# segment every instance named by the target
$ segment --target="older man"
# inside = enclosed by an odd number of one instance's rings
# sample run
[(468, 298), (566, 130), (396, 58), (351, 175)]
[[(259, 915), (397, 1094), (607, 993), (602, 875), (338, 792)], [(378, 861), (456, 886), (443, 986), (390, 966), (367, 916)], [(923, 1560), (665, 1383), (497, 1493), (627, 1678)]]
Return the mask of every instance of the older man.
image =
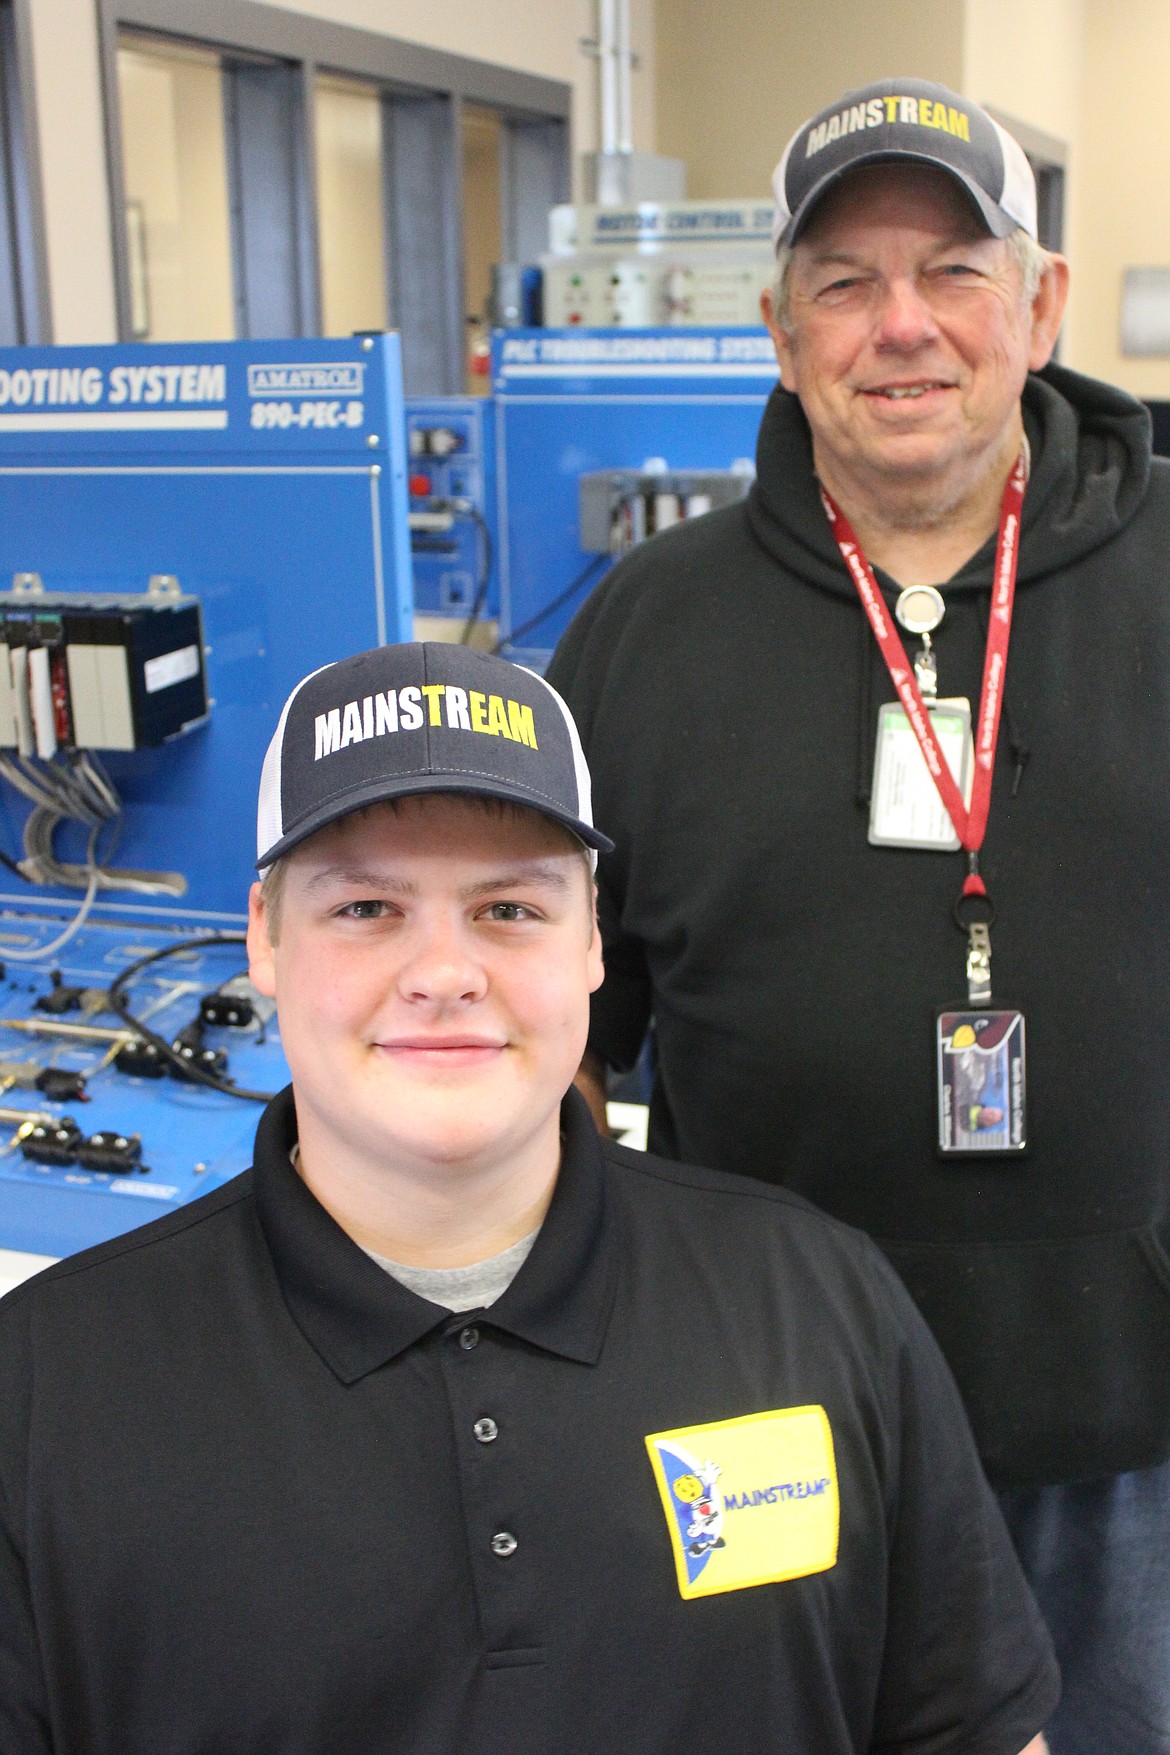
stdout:
[(1170, 1741), (1170, 1263), (1167, 1259), (1170, 999), (1170, 470), (1151, 460), (1146, 412), (1127, 395), (1049, 364), (1066, 297), (1067, 266), (1037, 245), (1034, 183), (1020, 147), (983, 111), (939, 87), (898, 78), (847, 95), (798, 130), (776, 172), (778, 273), (764, 309), (782, 371), (760, 431), (757, 483), (745, 504), (680, 527), (632, 554), (582, 609), (549, 671), (580, 722), (602, 815), (618, 846), (599, 871), (606, 967), (580, 1082), (597, 1097), (604, 1069), (630, 1065), (653, 1018), (657, 1061), (650, 1143), (672, 1155), (786, 1183), (874, 1235), (900, 1270), (947, 1352), (1065, 1667), (1065, 1698), (1052, 1740), (1059, 1755), (1166, 1755)]

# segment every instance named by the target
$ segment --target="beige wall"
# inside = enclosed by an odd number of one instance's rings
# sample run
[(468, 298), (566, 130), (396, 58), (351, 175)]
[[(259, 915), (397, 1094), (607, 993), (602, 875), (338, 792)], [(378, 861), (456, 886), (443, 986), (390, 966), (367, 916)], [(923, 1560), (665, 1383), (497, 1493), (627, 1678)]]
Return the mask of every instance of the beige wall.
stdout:
[(1067, 144), (1065, 247), (1073, 265), (1072, 294), (1061, 347), (1065, 362), (1146, 395), (1170, 396), (1170, 360), (1125, 360), (1118, 349), (1121, 272), (1126, 265), (1170, 265), (1170, 115), (1163, 92), (1170, 63), (1169, 0), (948, 0), (723, 0), (657, 0), (658, 47), (657, 88), (658, 150), (685, 158), (692, 195), (731, 198), (762, 193), (783, 143), (801, 120), (850, 86), (899, 72), (937, 79)]
[(35, 95), (44, 196), (50, 306), (53, 336), (57, 342), (101, 342), (116, 339), (116, 319), (95, 5), (92, 0), (32, 0), (31, 10)]
[(1086, 27), (1086, 98), (1082, 131), (1075, 270), (1080, 287), (1076, 365), (1144, 396), (1170, 398), (1170, 359), (1122, 359), (1119, 344), (1121, 277), (1124, 266), (1170, 266), (1170, 122), (1166, 102), (1166, 79), (1170, 64), (1170, 7), (1162, 0), (1088, 0)]
[(1084, 76), (1088, 14), (1092, 0), (1031, 0), (1023, 7), (1015, 0), (965, 0), (963, 91), (966, 96), (1041, 130), (1066, 144), (1067, 150), (1064, 247), (1074, 267), (1071, 295), (1062, 338), (1062, 360), (1070, 365), (1082, 367), (1081, 344), (1086, 334), (1085, 284), (1081, 272), (1081, 218)]
[(783, 145), (802, 120), (847, 88), (895, 74), (932, 78), (958, 88), (962, 77), (964, 42), (961, 0), (719, 0), (657, 0), (657, 150), (687, 160), (689, 194), (695, 197), (748, 197), (765, 193)]
[[(30, 0), (40, 149), (44, 176), (50, 293), (56, 342), (112, 341), (116, 330), (95, 0)], [(596, 66), (579, 44), (595, 32), (594, 0), (477, 0), (461, 5), (445, 0), (424, 9), (416, 0), (306, 0), (283, 7), (569, 83), (573, 89), (573, 144), (575, 172), (582, 153), (596, 147)], [(653, 0), (632, 0), (632, 43), (641, 63), (633, 78), (634, 146), (639, 150), (653, 151), (655, 59)]]

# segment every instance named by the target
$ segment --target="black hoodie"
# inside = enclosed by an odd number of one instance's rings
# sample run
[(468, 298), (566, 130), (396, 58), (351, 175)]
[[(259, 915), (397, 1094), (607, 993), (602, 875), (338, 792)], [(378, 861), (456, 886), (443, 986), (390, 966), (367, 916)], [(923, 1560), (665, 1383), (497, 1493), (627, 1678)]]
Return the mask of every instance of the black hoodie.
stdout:
[[(870, 847), (867, 797), (877, 705), (894, 694), (817, 497), (807, 427), (796, 399), (777, 389), (760, 428), (757, 484), (745, 503), (682, 525), (634, 551), (591, 596), (564, 637), (548, 674), (575, 711), (593, 775), (596, 820), (618, 847), (600, 866), (607, 980), (595, 998), (592, 1043), (613, 1066), (629, 1065), (654, 1014), (658, 1060), (650, 1145), (665, 1154), (786, 1184), (875, 1236), (902, 1273), (950, 1358), (992, 1478), (1002, 1485), (1090, 1477), (1153, 1464), (1170, 1453), (1170, 465), (1151, 460), (1147, 412), (1126, 394), (1054, 366), (1028, 381), (1023, 405), (1031, 451), (1005, 706), (982, 868), (999, 914), (992, 936), (995, 998), (1026, 1013), (1030, 1152), (1021, 1160), (937, 1157), (933, 1012), (965, 995), (965, 942), (951, 918), (963, 856)], [(935, 638), (942, 694), (979, 698), (994, 542), (946, 583), (947, 614)]]

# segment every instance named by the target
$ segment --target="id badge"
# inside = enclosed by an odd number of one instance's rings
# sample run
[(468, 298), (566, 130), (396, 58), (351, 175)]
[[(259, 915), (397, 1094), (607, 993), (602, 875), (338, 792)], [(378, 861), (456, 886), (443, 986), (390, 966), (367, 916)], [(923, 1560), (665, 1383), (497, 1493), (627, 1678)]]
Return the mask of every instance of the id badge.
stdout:
[(992, 1009), (943, 1011), (937, 1015), (938, 1153), (949, 1156), (1021, 1153), (1027, 1148), (1027, 1133), (1024, 1017), (1018, 1010)]
[[(879, 709), (868, 840), (873, 845), (951, 852), (958, 850), (960, 843), (905, 713), (898, 703), (887, 703)], [(960, 696), (928, 703), (934, 729), (943, 753), (964, 801), (970, 806), (974, 761), (970, 703)]]

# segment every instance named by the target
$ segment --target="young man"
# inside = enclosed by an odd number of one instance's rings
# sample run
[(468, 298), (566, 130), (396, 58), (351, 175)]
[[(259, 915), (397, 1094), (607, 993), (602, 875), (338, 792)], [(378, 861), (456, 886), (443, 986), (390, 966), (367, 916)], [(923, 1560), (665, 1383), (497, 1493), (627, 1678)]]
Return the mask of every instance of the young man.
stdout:
[(10, 1755), (519, 1755), (758, 1755), (857, 1755), (874, 1748), (993, 1755), (1036, 1749), (1057, 1690), (1050, 1650), (982, 1476), (951, 1380), (913, 1307), (872, 1245), (787, 1192), (634, 1154), (601, 1140), (572, 1084), (601, 967), (593, 901), (590, 784), (574, 726), (557, 694), (533, 674), (455, 646), (385, 647), (315, 672), (289, 698), (263, 769), (250, 939), (253, 980), (275, 998), (293, 1081), (262, 1116), (252, 1171), (172, 1217), (56, 1266), (0, 1307), (0, 1750)]

